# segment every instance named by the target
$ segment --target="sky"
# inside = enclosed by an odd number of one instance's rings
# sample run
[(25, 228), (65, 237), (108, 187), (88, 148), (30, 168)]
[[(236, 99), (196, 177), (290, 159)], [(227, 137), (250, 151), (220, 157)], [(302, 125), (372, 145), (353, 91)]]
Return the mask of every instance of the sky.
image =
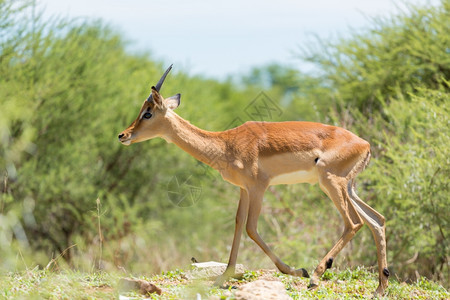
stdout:
[(315, 42), (314, 35), (324, 39), (335, 39), (341, 36), (349, 36), (351, 29), (360, 30), (370, 27), (370, 17), (387, 16), (405, 8), (405, 3), (438, 5), (439, 0), (412, 0), (408, 1), (380, 0), (279, 0), (272, 1), (259, 0), (231, 0), (225, 1), (185, 0), (36, 0), (39, 8), (44, 9), (45, 16), (77, 17), (102, 19), (123, 35), (128, 42), (128, 50), (137, 52), (148, 51), (152, 58), (162, 61), (167, 64), (174, 63), (174, 68), (178, 67), (190, 75), (202, 75), (219, 79), (223, 79), (230, 75), (247, 72), (253, 67), (276, 62), (308, 72), (308, 66), (298, 58), (299, 49)]

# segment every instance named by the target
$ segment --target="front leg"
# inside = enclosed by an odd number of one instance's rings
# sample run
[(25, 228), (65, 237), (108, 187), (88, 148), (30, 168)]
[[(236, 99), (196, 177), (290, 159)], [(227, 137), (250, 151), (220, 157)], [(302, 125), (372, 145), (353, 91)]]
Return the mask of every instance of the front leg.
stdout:
[(308, 273), (305, 268), (297, 269), (292, 268), (286, 264), (279, 258), (275, 255), (269, 247), (263, 240), (257, 231), (257, 224), (261, 209), (263, 196), (265, 189), (265, 185), (264, 187), (254, 188), (250, 193), (250, 199), (248, 212), (248, 216), (246, 228), (249, 236), (265, 253), (273, 262), (279, 270), (280, 272), (294, 276), (305, 277), (309, 277)]
[(241, 188), (240, 193), (240, 199), (237, 212), (236, 217), (235, 231), (231, 250), (228, 265), (224, 273), (215, 280), (215, 285), (222, 286), (224, 282), (234, 275), (235, 275), (235, 269), (239, 247), (243, 229), (246, 219), (248, 213), (249, 201), (247, 191)]

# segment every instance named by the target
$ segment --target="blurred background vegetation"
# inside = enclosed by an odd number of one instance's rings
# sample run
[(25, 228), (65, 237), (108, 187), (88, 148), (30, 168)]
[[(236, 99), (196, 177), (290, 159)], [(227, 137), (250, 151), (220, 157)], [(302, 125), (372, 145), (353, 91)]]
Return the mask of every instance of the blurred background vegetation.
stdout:
[[(197, 162), (175, 146), (156, 139), (124, 148), (117, 140), (117, 134), (134, 120), (142, 102), (168, 65), (154, 59), (147, 53), (129, 53), (123, 37), (100, 21), (58, 19), (44, 20), (39, 13), (31, 14), (26, 2), (0, 1), (0, 273), (37, 266), (44, 268), (54, 258), (52, 268), (69, 267), (82, 270), (123, 270), (135, 274), (148, 274), (187, 266), (192, 255), (201, 261), (213, 260), (226, 262), (229, 254), (239, 193), (237, 188), (223, 182), (215, 171)], [(323, 122), (345, 127), (371, 142), (373, 154), (371, 165), (359, 176), (358, 188), (361, 198), (387, 218), (388, 263), (398, 279), (412, 281), (422, 275), (437, 280), (449, 287), (449, 201), (450, 154), (449, 150), (450, 2), (443, 0), (439, 7), (413, 7), (401, 14), (374, 19), (370, 28), (356, 32), (349, 38), (332, 41), (317, 40), (311, 47), (298, 50), (298, 59), (315, 64), (315, 73), (305, 74), (288, 66), (273, 64), (255, 68), (247, 73), (222, 81), (189, 75), (175, 66), (162, 91), (167, 96), (182, 92), (182, 104), (176, 112), (203, 129), (222, 130), (250, 119), (248, 110), (263, 95), (280, 113), (264, 116), (265, 121), (300, 120)], [(272, 187), (266, 195), (259, 227), (264, 238), (279, 255), (292, 265), (312, 270), (342, 232), (342, 221), (332, 203), (316, 186), (292, 185)], [(337, 259), (336, 266), (376, 265), (376, 249), (369, 230), (363, 228)], [(193, 183), (202, 190), (195, 204), (179, 207), (168, 196), (169, 182), (182, 171), (191, 174)], [(273, 267), (269, 259), (244, 235), (238, 261), (250, 268)]]

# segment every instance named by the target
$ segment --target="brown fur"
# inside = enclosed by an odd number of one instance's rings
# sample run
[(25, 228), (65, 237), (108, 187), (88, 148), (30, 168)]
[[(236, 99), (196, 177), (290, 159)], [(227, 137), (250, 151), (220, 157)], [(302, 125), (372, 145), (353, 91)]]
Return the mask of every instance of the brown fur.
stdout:
[(151, 95), (155, 103), (144, 102), (139, 115), (150, 107), (153, 117), (148, 120), (137, 118), (119, 137), (120, 141), (125, 144), (138, 142), (156, 137), (160, 137), (174, 143), (197, 159), (218, 170), (224, 179), (241, 188), (240, 200), (236, 217), (236, 226), (227, 271), (215, 282), (220, 284), (234, 272), (241, 235), (245, 221), (247, 233), (272, 260), (281, 272), (299, 276), (307, 274), (304, 269), (295, 270), (281, 261), (264, 242), (257, 232), (257, 222), (260, 212), (264, 192), (270, 184), (284, 181), (317, 183), (333, 202), (340, 213), (345, 225), (343, 234), (326, 256), (320, 261), (311, 279), (311, 287), (317, 286), (319, 277), (323, 274), (330, 259), (335, 257), (352, 238), (365, 222), (372, 231), (377, 247), (380, 283), (376, 293), (383, 294), (387, 286), (387, 277), (382, 272), (387, 267), (384, 217), (358, 198), (354, 190), (354, 177), (368, 165), (370, 157), (370, 147), (369, 143), (343, 128), (312, 122), (248, 122), (236, 128), (221, 132), (209, 132), (196, 127), (176, 114), (170, 107), (174, 107), (173, 102), (169, 104), (154, 88)]

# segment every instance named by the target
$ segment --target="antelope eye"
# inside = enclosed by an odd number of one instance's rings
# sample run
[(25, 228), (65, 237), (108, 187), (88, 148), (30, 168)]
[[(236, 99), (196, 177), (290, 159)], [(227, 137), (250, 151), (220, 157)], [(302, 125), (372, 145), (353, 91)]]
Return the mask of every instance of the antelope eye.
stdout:
[(152, 116), (152, 114), (148, 112), (146, 112), (143, 116), (143, 118), (148, 119), (150, 119)]

